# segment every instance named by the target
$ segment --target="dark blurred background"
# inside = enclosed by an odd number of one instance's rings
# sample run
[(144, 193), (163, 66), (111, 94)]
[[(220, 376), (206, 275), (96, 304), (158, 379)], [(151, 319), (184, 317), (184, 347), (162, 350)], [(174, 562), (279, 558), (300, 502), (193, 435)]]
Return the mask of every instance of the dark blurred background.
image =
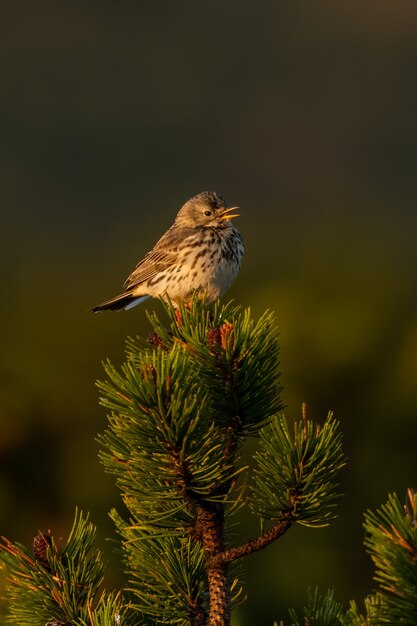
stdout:
[[(241, 275), (228, 295), (260, 315), (267, 307), (276, 311), (282, 346), (282, 378), (287, 416), (298, 416), (305, 400), (311, 417), (324, 418), (330, 408), (341, 421), (349, 463), (343, 474), (339, 519), (326, 530), (295, 529), (269, 549), (246, 560), (248, 600), (235, 616), (234, 625), (268, 624), (285, 615), (287, 606), (302, 606), (308, 586), (333, 587), (338, 600), (360, 599), (373, 588), (370, 562), (363, 549), (362, 513), (383, 503), (390, 490), (404, 497), (407, 486), (417, 486), (417, 248), (417, 4), (413, 1), (293, 2), (289, 1), (131, 2), (26, 2), (0, 3), (0, 209), (1, 213), (0, 404), (0, 534), (29, 544), (39, 528), (67, 537), (76, 505), (91, 512), (112, 567), (109, 584), (117, 584), (117, 562), (104, 538), (114, 535), (106, 511), (120, 504), (115, 487), (98, 462), (95, 435), (105, 427), (105, 411), (99, 407), (95, 380), (103, 376), (101, 360), (122, 361), (126, 336), (150, 332), (144, 305), (126, 313), (91, 316), (88, 308), (117, 293), (135, 264), (170, 224), (184, 200), (203, 189), (214, 189), (242, 209), (238, 224), (247, 244)], [(258, 531), (255, 522), (248, 516), (241, 539)], [(146, 304), (160, 311), (158, 301)]]

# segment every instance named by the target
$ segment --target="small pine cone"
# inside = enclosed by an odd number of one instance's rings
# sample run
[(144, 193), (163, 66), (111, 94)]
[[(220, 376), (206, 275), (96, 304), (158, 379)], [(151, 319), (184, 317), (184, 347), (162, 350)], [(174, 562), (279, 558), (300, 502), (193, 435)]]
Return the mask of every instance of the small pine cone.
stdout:
[(65, 621), (52, 619), (45, 624), (45, 626), (76, 626), (71, 622)]
[(210, 329), (207, 333), (206, 339), (208, 347), (215, 351), (219, 348), (221, 341), (221, 336), (220, 329), (215, 327)]
[(164, 351), (168, 350), (167, 346), (166, 346), (161, 338), (157, 333), (153, 332), (154, 333), (150, 333), (147, 339), (148, 343), (156, 347), (161, 347)]
[(47, 557), (47, 548), (52, 545), (52, 537), (50, 534), (39, 531), (37, 535), (34, 537), (33, 544), (33, 549), (34, 555), (36, 559), (45, 569), (50, 570), (50, 568)]

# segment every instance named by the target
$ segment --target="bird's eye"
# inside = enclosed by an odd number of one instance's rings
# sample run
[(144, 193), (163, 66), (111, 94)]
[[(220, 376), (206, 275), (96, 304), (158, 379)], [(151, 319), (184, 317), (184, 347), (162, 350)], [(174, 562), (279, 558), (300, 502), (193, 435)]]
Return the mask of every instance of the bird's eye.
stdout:
[(208, 210), (207, 209), (204, 213), (206, 217), (207, 216), (208, 217), (212, 215), (212, 212)]

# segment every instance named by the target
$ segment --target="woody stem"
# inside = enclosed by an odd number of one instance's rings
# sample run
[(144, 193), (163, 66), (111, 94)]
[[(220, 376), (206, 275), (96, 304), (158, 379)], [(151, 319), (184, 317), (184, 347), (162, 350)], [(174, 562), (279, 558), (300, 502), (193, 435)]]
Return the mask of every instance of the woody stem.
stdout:
[(228, 563), (219, 558), (224, 551), (224, 513), (223, 506), (219, 504), (206, 502), (199, 504), (197, 514), (197, 522), (200, 530), (203, 547), (206, 557), (206, 569), (208, 581), (210, 604), (207, 626), (229, 626), (231, 617), (230, 587), (227, 574)]

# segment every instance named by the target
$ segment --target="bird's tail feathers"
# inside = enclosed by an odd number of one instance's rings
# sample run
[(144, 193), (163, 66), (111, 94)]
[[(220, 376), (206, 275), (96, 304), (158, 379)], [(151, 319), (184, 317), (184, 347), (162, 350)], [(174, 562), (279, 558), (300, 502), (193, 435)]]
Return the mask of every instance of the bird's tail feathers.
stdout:
[(91, 312), (95, 313), (107, 310), (116, 311), (123, 310), (127, 310), (137, 305), (146, 300), (150, 297), (149, 295), (137, 296), (131, 293), (123, 293), (111, 299), (92, 308)]

